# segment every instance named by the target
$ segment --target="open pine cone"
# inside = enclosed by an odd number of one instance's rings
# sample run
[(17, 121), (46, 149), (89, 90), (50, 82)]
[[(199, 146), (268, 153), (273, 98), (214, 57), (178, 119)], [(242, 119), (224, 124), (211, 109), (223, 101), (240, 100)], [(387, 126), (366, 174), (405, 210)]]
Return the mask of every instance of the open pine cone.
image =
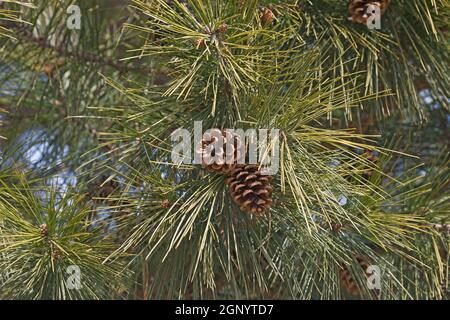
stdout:
[(390, 0), (351, 0), (349, 4), (349, 20), (354, 21), (352, 22), (363, 24), (367, 24), (367, 22), (372, 13), (368, 12), (369, 6), (376, 6), (380, 8), (381, 15), (385, 13), (386, 10), (390, 3)]
[[(240, 147), (241, 149), (242, 143), (238, 135), (226, 130), (222, 131), (218, 129), (213, 129), (206, 133), (205, 133), (200, 145), (197, 145), (196, 152), (200, 154), (202, 158), (202, 166), (210, 172), (213, 172), (226, 175), (230, 173), (235, 166), (241, 154)], [(220, 148), (217, 148), (211, 153), (214, 143), (218, 141), (221, 137), (222, 141), (221, 143), (219, 140)], [(234, 142), (228, 146), (227, 142), (232, 140)], [(227, 155), (233, 157), (227, 162)], [(213, 158), (217, 155), (220, 159), (216, 160)], [(227, 147), (231, 147), (231, 149), (227, 151)]]
[(258, 165), (253, 165), (236, 165), (231, 172), (227, 182), (232, 199), (240, 208), (244, 212), (251, 213), (260, 216), (266, 213), (270, 208), (273, 202), (272, 197), (272, 188), (271, 183), (272, 177), (267, 175), (262, 175), (258, 168)]

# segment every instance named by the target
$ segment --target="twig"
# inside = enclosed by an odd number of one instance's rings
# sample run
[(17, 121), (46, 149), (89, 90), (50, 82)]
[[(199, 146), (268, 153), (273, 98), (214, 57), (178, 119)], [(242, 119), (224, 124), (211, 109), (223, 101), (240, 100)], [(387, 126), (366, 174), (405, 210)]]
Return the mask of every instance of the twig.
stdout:
[[(50, 44), (48, 40), (42, 37), (35, 37), (29, 29), (24, 26), (17, 23), (11, 22), (0, 22), (0, 27), (16, 30), (20, 36), (38, 45), (39, 47), (52, 50), (58, 53), (60, 56), (76, 58), (86, 62), (93, 63), (97, 63), (103, 65), (109, 66), (123, 73), (134, 71), (147, 74), (146, 70), (140, 66), (130, 66), (120, 62), (113, 60), (109, 58), (105, 58), (89, 52), (82, 52), (82, 53), (70, 51), (65, 48), (61, 46), (55, 46)], [(148, 73), (152, 71), (147, 69)]]

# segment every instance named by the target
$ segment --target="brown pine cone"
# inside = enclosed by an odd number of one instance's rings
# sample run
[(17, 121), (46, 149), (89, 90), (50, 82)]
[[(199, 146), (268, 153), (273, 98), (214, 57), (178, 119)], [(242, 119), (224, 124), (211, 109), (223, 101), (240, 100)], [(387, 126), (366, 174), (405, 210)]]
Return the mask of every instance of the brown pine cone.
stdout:
[[(201, 144), (197, 146), (196, 153), (200, 154), (202, 159), (202, 166), (210, 172), (222, 174), (229, 174), (236, 164), (242, 154), (241, 152), (242, 142), (238, 135), (234, 134), (227, 130), (222, 131), (218, 129), (211, 129), (210, 131), (204, 134)], [(211, 152), (215, 142), (219, 143), (220, 147)], [(233, 141), (233, 143), (228, 146), (227, 141)], [(215, 156), (220, 158), (214, 161)], [(227, 151), (227, 147), (231, 147), (231, 149)], [(231, 157), (227, 162), (227, 156)]]
[(61, 258), (61, 252), (58, 248), (54, 247), (56, 248), (53, 248), (51, 255), (52, 255), (53, 260), (57, 260)]
[(261, 22), (263, 26), (265, 26), (270, 24), (273, 22), (274, 16), (273, 12), (268, 8), (266, 7), (264, 7), (260, 9), (261, 14), (260, 15)]
[(171, 207), (171, 204), (169, 200), (167, 199), (163, 200), (161, 203), (161, 207), (165, 209), (167, 209)]
[(228, 31), (228, 25), (226, 23), (222, 23), (218, 28), (217, 31), (220, 33), (224, 33)]
[(354, 21), (352, 22), (363, 24), (367, 24), (367, 22), (372, 13), (368, 12), (369, 6), (376, 6), (380, 8), (381, 15), (385, 13), (386, 10), (390, 3), (390, 0), (351, 0), (349, 4), (349, 20)]
[(48, 228), (47, 224), (44, 223), (39, 226), (39, 229), (41, 236), (46, 237), (48, 236)]
[(273, 202), (272, 197), (272, 193), (273, 189), (271, 183), (272, 177), (267, 175), (262, 175), (257, 165), (253, 165), (237, 165), (232, 171), (229, 178), (226, 181), (229, 186), (231, 196), (233, 200), (240, 208), (244, 212), (251, 213), (260, 216), (265, 214), (270, 208)]
[[(379, 158), (374, 152), (367, 150), (366, 150), (363, 155), (363, 157), (364, 157), (374, 164), (377, 164)], [(362, 175), (366, 180), (369, 180), (372, 175), (373, 175), (374, 171), (374, 169), (372, 168), (368, 168), (370, 169), (365, 170)]]
[[(361, 291), (359, 286), (356, 280), (350, 271), (347, 266), (343, 266), (340, 270), (339, 273), (339, 277), (341, 284), (346, 291), (353, 296), (361, 296)], [(367, 270), (369, 266), (369, 264), (366, 260), (359, 256), (355, 258), (366, 276), (367, 278)]]

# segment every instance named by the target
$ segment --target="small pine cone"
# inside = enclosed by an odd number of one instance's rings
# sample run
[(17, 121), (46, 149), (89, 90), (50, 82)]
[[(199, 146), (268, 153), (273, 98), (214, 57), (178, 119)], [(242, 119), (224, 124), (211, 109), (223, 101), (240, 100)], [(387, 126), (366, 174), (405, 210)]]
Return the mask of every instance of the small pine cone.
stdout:
[(334, 223), (336, 224), (332, 224), (332, 229), (334, 232), (338, 232), (342, 230), (343, 226), (341, 223)]
[(264, 7), (260, 9), (261, 12), (260, 17), (262, 25), (265, 26), (270, 24), (273, 22), (274, 16), (273, 12), (268, 8), (266, 7)]
[[(368, 150), (362, 155), (365, 157), (365, 158), (374, 164), (375, 164), (378, 162), (379, 158), (376, 154)], [(370, 168), (364, 171), (362, 176), (367, 180), (369, 180), (372, 175), (374, 170)]]
[[(226, 130), (222, 132), (220, 129), (213, 129), (204, 134), (201, 144), (197, 146), (196, 153), (200, 154), (202, 159), (202, 166), (210, 172), (214, 173), (225, 174), (223, 175), (229, 174), (243, 154), (241, 152), (242, 142), (238, 135)], [(215, 142), (218, 142), (219, 148), (215, 148), (213, 152), (211, 152)], [(227, 141), (232, 141), (233, 144), (227, 145)], [(228, 146), (232, 149), (227, 150)], [(226, 158), (230, 156), (230, 160)], [(218, 160), (213, 158), (218, 157)]]
[(48, 235), (48, 228), (47, 224), (44, 223), (39, 226), (39, 230), (42, 237), (47, 237)]
[(53, 260), (57, 260), (61, 257), (61, 253), (59, 249), (58, 248), (54, 248), (52, 251), (52, 256)]
[(349, 20), (354, 21), (352, 22), (363, 24), (367, 24), (367, 22), (372, 13), (368, 12), (368, 9), (372, 6), (376, 6), (380, 8), (380, 15), (384, 14), (386, 10), (390, 3), (390, 0), (351, 0), (349, 4)]
[(223, 23), (218, 27), (217, 31), (220, 33), (224, 33), (227, 32), (228, 29), (228, 25), (224, 23)]
[[(359, 286), (356, 280), (351, 273), (347, 266), (343, 266), (340, 270), (339, 273), (339, 277), (341, 284), (346, 291), (353, 296), (361, 296), (361, 291)], [(359, 256), (355, 258), (366, 276), (367, 278), (367, 270), (369, 266), (369, 264), (366, 260)]]
[(169, 200), (167, 199), (163, 200), (161, 203), (161, 207), (166, 209), (170, 208), (171, 204)]
[(360, 290), (357, 283), (356, 283), (348, 269), (344, 267), (339, 272), (339, 279), (342, 286), (350, 295), (355, 296), (360, 296)]
[(273, 202), (272, 197), (272, 193), (273, 189), (271, 184), (272, 176), (262, 175), (259, 170), (257, 165), (237, 165), (232, 171), (229, 178), (226, 181), (229, 187), (231, 196), (233, 200), (240, 208), (244, 212), (251, 213), (260, 216), (265, 214), (270, 208)]

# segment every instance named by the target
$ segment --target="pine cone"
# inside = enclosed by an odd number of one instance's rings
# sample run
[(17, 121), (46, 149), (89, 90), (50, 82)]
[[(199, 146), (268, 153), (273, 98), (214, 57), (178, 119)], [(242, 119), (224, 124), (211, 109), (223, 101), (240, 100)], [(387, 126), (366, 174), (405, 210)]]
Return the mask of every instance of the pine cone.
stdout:
[(48, 236), (48, 228), (47, 224), (44, 223), (39, 226), (39, 229), (41, 236), (46, 237)]
[[(220, 129), (213, 129), (205, 134), (201, 144), (197, 146), (196, 151), (202, 158), (202, 166), (210, 172), (213, 172), (221, 174), (229, 174), (236, 164), (241, 155), (240, 149), (242, 145), (241, 140), (238, 135), (232, 133), (226, 130), (222, 132)], [(222, 142), (219, 141), (221, 147), (216, 149), (211, 153), (212, 148), (214, 143), (218, 141), (221, 138)], [(233, 144), (231, 145), (231, 150), (227, 150), (227, 140), (233, 140)], [(232, 156), (231, 161), (226, 161), (228, 155)], [(219, 160), (214, 161), (214, 156), (220, 156)]]
[[(367, 150), (366, 150), (363, 155), (364, 157), (374, 164), (377, 164), (379, 158), (374, 152)], [(368, 168), (370, 169), (365, 170), (362, 175), (364, 179), (369, 180), (372, 175), (373, 175), (374, 171), (372, 168)]]
[(61, 258), (61, 252), (58, 248), (54, 247), (56, 248), (53, 248), (51, 255), (52, 255), (53, 260), (59, 260), (57, 259)]
[(338, 232), (342, 230), (343, 226), (341, 223), (334, 223), (336, 224), (332, 224), (332, 229), (334, 232)]
[(268, 8), (266, 7), (264, 7), (260, 9), (261, 13), (260, 16), (261, 22), (263, 26), (271, 24), (273, 22), (274, 16), (273, 12)]
[[(353, 296), (361, 296), (361, 291), (357, 282), (350, 271), (347, 266), (343, 266), (339, 272), (339, 277), (341, 284), (345, 289), (347, 292)], [(369, 263), (364, 259), (363, 258), (358, 256), (356, 259), (363, 271), (367, 278), (367, 268), (369, 267)]]
[(380, 9), (380, 15), (384, 14), (386, 10), (390, 3), (390, 0), (351, 0), (349, 4), (349, 13), (350, 15), (349, 20), (354, 21), (352, 22), (363, 24), (367, 24), (367, 22), (372, 13), (368, 12), (369, 6), (378, 6)]
[(224, 33), (228, 31), (228, 25), (226, 23), (222, 23), (218, 28), (217, 31), (220, 33)]
[(167, 209), (171, 207), (171, 204), (169, 200), (167, 199), (163, 200), (161, 203), (161, 207), (165, 209)]
[(260, 216), (270, 209), (273, 202), (272, 197), (272, 188), (271, 184), (272, 176), (262, 175), (259, 170), (257, 165), (237, 165), (230, 174), (230, 176), (226, 181), (229, 186), (231, 196), (234, 202), (238, 205), (243, 212), (251, 213)]

